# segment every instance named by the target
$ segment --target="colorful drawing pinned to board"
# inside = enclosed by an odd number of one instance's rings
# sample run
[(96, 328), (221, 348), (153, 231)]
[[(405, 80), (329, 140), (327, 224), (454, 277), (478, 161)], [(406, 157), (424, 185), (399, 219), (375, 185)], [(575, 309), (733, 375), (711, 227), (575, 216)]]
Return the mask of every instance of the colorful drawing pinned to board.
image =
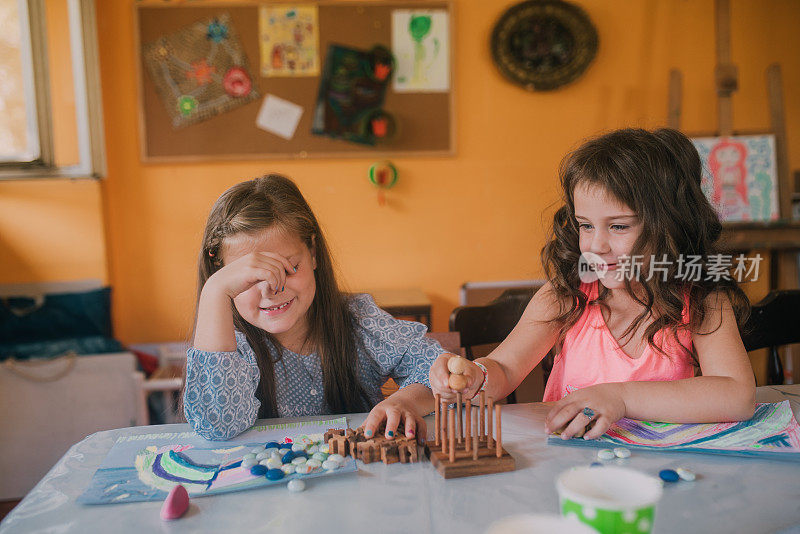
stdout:
[(638, 421), (624, 418), (619, 420), (598, 440), (573, 439), (564, 440), (559, 437), (550, 437), (547, 443), (559, 445), (574, 445), (606, 448), (611, 443), (622, 445), (626, 447), (651, 450), (693, 452), (766, 458), (800, 462), (800, 428), (788, 400), (777, 403), (757, 403), (754, 417), (750, 420), (739, 422), (700, 424), (681, 424)]
[(317, 76), (319, 72), (319, 44), (318, 11), (316, 6), (281, 6), (272, 5), (259, 7), (259, 39), (261, 55), (261, 72), (264, 77), (283, 76)]
[(394, 62), (390, 52), (386, 48), (378, 46), (369, 51), (358, 50), (331, 44), (328, 50), (326, 61), (321, 80), (312, 126), (312, 134), (325, 135), (367, 145), (374, 145), (377, 141), (390, 138), (395, 130), (395, 122), (391, 115), (382, 110), (386, 91), (394, 66)]
[(719, 138), (696, 138), (692, 140), (700, 155), (704, 169), (702, 183), (703, 190), (716, 208), (723, 221), (768, 221), (778, 219), (779, 215), (776, 163), (775, 141), (773, 135), (760, 135), (758, 136), (739, 136)]
[[(254, 447), (266, 452), (265, 444), (272, 442), (290, 445), (300, 443), (310, 447), (322, 441), (324, 432), (331, 428), (347, 428), (346, 418), (339, 419), (256, 426), (234, 439), (223, 442), (207, 441), (192, 432), (146, 434), (120, 437), (114, 445), (93, 477), (88, 488), (76, 501), (85, 504), (103, 504), (146, 501), (163, 501), (174, 486), (182, 484), (192, 497), (225, 493), (283, 483), (293, 479), (336, 475), (356, 471), (353, 458), (346, 458), (340, 468), (333, 470), (316, 468), (305, 474), (290, 472), (278, 480), (272, 480), (249, 465), (246, 456), (253, 455)], [(268, 471), (261, 463), (255, 465), (256, 469)], [(294, 437), (286, 437), (288, 432)]]
[(258, 91), (248, 69), (247, 60), (228, 14), (224, 13), (216, 17), (197, 22), (171, 34), (163, 36), (143, 47), (143, 58), (146, 68), (171, 119), (174, 128), (181, 128), (210, 118), (258, 98)]
[(393, 87), (396, 92), (447, 92), (450, 87), (449, 15), (445, 10), (394, 10), (392, 14), (392, 51), (397, 61), (397, 67)]

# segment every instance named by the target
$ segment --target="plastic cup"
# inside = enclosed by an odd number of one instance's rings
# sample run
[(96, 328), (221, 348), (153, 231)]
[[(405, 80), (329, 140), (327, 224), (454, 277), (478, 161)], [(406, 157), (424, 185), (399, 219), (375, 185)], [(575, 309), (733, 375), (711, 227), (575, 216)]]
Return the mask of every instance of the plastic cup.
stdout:
[(576, 519), (604, 534), (623, 532), (646, 534), (652, 532), (656, 504), (662, 496), (662, 484), (659, 479), (631, 469), (617, 466), (591, 467), (585, 466), (571, 469), (562, 473), (556, 481), (562, 515), (568, 518)]
[(552, 514), (523, 514), (508, 517), (494, 523), (487, 529), (486, 534), (521, 534), (544, 533), (573, 534), (598, 534), (594, 530), (576, 520)]

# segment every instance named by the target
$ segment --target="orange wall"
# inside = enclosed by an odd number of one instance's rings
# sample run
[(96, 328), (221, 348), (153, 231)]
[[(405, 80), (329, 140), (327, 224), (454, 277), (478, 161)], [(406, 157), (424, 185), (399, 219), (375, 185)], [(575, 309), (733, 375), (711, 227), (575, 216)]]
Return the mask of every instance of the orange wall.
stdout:
[[(715, 128), (713, 1), (659, 0), (618, 1), (580, 0), (600, 32), (600, 52), (587, 73), (574, 84), (552, 93), (530, 94), (503, 80), (493, 66), (487, 45), (492, 24), (511, 1), (455, 0), (455, 81), (458, 155), (451, 158), (394, 158), (401, 177), (386, 207), (379, 207), (365, 172), (374, 159), (145, 165), (139, 160), (133, 12), (131, 1), (97, 2), (109, 178), (102, 184), (49, 184), (54, 195), (69, 193), (79, 186), (90, 190), (66, 199), (75, 212), (43, 217), (53, 207), (44, 200), (30, 208), (20, 221), (0, 208), (0, 253), (7, 248), (7, 234), (23, 228), (39, 239), (15, 240), (9, 248), (19, 259), (18, 278), (24, 266), (39, 279), (64, 279), (77, 274), (65, 266), (82, 262), (84, 247), (105, 249), (109, 279), (114, 288), (116, 336), (126, 343), (184, 338), (190, 329), (195, 287), (194, 261), (204, 219), (214, 199), (230, 184), (273, 170), (295, 178), (326, 229), (346, 282), (351, 289), (421, 286), (434, 302), (434, 330), (447, 329), (447, 316), (457, 302), (459, 284), (469, 281), (541, 277), (538, 256), (552, 204), (557, 198), (555, 174), (559, 159), (583, 138), (602, 130), (626, 126), (656, 127), (665, 123), (668, 70), (676, 66), (684, 72), (683, 127), (689, 131), (709, 131)], [(776, 60), (783, 68), (791, 168), (800, 167), (800, 102), (789, 89), (799, 87), (800, 5), (795, 1), (732, 0), (734, 62), (739, 65), (740, 89), (734, 100), (734, 122), (736, 129), (766, 128), (769, 123), (763, 69)], [(73, 248), (63, 268), (49, 261), (51, 224), (61, 224), (71, 237), (58, 237)], [(83, 222), (101, 219), (105, 233), (84, 233)], [(103, 257), (89, 256), (92, 269), (105, 270)], [(18, 184), (32, 199), (39, 195), (32, 184)], [(0, 202), (4, 202), (9, 185), (0, 184)], [(91, 200), (102, 195), (102, 209)]]

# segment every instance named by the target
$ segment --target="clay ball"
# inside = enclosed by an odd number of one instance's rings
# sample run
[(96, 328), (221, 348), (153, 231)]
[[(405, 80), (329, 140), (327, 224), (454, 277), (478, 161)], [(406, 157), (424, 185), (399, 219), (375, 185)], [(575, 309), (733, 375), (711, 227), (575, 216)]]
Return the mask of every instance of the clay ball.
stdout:
[(462, 357), (453, 357), (448, 360), (447, 366), (450, 373), (460, 375), (466, 373), (469, 363), (467, 359)]
[(449, 378), (449, 387), (456, 391), (460, 391), (466, 388), (468, 383), (468, 379), (462, 374), (451, 374)]

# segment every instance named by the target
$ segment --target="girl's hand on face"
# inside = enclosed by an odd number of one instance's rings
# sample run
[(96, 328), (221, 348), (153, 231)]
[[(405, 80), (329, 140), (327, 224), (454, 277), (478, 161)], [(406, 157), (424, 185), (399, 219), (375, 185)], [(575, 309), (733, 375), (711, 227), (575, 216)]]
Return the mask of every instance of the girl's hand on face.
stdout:
[(399, 423), (403, 421), (406, 437), (411, 438), (421, 436), (420, 441), (424, 441), (426, 434), (426, 424), (420, 415), (415, 412), (409, 402), (401, 398), (396, 398), (396, 395), (392, 395), (375, 406), (370, 412), (364, 424), (365, 435), (368, 439), (374, 437), (381, 422), (386, 421), (385, 430), (385, 436), (390, 439), (396, 437)]
[(216, 271), (207, 281), (205, 285), (217, 288), (232, 299), (258, 283), (267, 282), (269, 289), (269, 294), (276, 294), (284, 288), (287, 274), (295, 272), (295, 268), (284, 256), (268, 252), (252, 252), (234, 260)]
[(433, 393), (441, 395), (442, 401), (451, 402), (455, 402), (457, 398), (456, 394), (461, 393), (464, 400), (473, 398), (482, 385), (483, 381), (483, 373), (479, 367), (467, 359), (462, 358), (463, 374), (466, 380), (466, 386), (459, 390), (451, 389), (449, 381), (451, 373), (448, 368), (448, 364), (452, 358), (459, 358), (457, 355), (446, 353), (439, 356), (431, 367), (429, 374), (429, 379)]
[[(545, 431), (550, 434), (561, 430), (561, 439), (569, 439), (574, 436), (586, 439), (596, 439), (603, 435), (610, 427), (614, 423), (626, 415), (626, 406), (620, 392), (620, 384), (609, 383), (591, 386), (578, 390), (568, 395), (556, 403), (547, 414), (545, 422)], [(591, 423), (591, 429), (583, 434), (584, 428)]]

